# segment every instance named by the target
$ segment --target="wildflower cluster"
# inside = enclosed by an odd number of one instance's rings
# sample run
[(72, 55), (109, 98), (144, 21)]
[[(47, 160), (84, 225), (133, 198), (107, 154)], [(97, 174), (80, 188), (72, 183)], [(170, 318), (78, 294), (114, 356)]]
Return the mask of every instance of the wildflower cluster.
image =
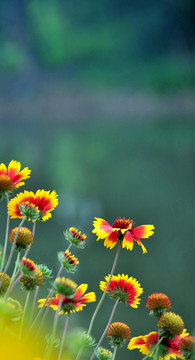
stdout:
[[(171, 308), (171, 304), (170, 300), (166, 294), (160, 293), (153, 293), (148, 297), (146, 302), (146, 306), (150, 311), (150, 315), (156, 316), (157, 320), (158, 332), (154, 331), (149, 333), (149, 334), (132, 338), (128, 345), (128, 350), (137, 349), (143, 354), (148, 356), (145, 357), (152, 357), (155, 359), (164, 359), (169, 360), (169, 359), (178, 357), (182, 359), (192, 359), (193, 354), (192, 347), (188, 351), (188, 358), (186, 355), (184, 348), (182, 348), (182, 344), (185, 339), (189, 338), (188, 334), (184, 328), (184, 323), (181, 317), (173, 312), (167, 311)], [(195, 342), (195, 338), (192, 337), (192, 343)]]
[[(139, 281), (133, 276), (120, 272), (116, 276), (115, 272), (121, 248), (132, 251), (135, 243), (141, 247), (143, 254), (148, 253), (142, 240), (154, 234), (154, 225), (148, 225), (135, 226), (134, 220), (123, 218), (115, 219), (111, 226), (105, 219), (95, 218), (92, 233), (96, 235), (98, 240), (104, 240), (104, 246), (110, 249), (117, 248), (113, 264), (111, 269), (106, 269), (107, 274), (99, 284), (102, 294), (96, 305), (87, 330), (82, 329), (73, 336), (71, 341), (68, 340), (67, 330), (69, 321), (75, 313), (83, 310), (91, 303), (96, 302), (96, 295), (94, 291), (87, 292), (88, 286), (85, 282), (79, 285), (71, 278), (67, 277), (67, 273), (75, 273), (78, 269), (79, 259), (69, 251), (71, 247), (78, 251), (85, 248), (87, 236), (75, 227), (69, 227), (64, 232), (65, 239), (68, 243), (68, 248), (57, 251), (57, 257), (60, 263), (58, 272), (53, 277), (52, 272), (44, 263), (38, 264), (27, 256), (32, 246), (36, 246), (35, 236), (36, 224), (47, 220), (51, 218), (52, 213), (58, 204), (58, 196), (56, 192), (39, 189), (35, 192), (25, 190), (14, 197), (14, 191), (24, 184), (24, 180), (29, 179), (31, 171), (25, 167), (22, 171), (20, 162), (12, 160), (8, 166), (2, 163), (0, 165), (0, 199), (7, 198), (7, 221), (5, 241), (0, 254), (0, 339), (1, 343), (0, 358), (12, 359), (47, 360), (93, 360), (94, 358), (102, 360), (115, 360), (118, 349), (126, 345), (129, 351), (136, 348), (145, 355), (144, 359), (151, 357), (157, 360), (168, 360), (176, 357), (187, 360), (193, 360), (195, 338), (186, 332), (182, 318), (178, 315), (170, 311), (171, 303), (167, 295), (160, 293), (154, 293), (149, 296), (146, 302), (146, 307), (157, 320), (158, 331), (153, 331), (146, 335), (131, 338), (131, 331), (129, 325), (117, 319), (113, 321), (114, 316), (120, 317), (119, 307), (126, 305), (129, 312), (139, 308), (143, 289)], [(93, 328), (97, 316), (107, 295), (111, 299), (110, 303), (111, 309), (108, 315), (104, 311), (104, 317), (107, 321), (107, 325), (103, 330), (99, 340), (93, 337)], [(52, 308), (54, 316), (53, 323), (44, 327), (48, 313)], [(9, 219), (19, 219), (20, 223), (14, 229), (9, 229)], [(39, 288), (48, 280), (47, 284), (41, 291), (47, 291), (43, 298), (38, 296)], [(60, 333), (58, 325), (59, 318), (65, 319), (62, 334)], [(25, 298), (23, 307), (15, 297), (22, 298), (20, 290)], [(15, 254), (15, 263), (13, 267), (13, 273), (10, 273), (10, 264)], [(108, 345), (101, 346), (107, 336)], [(23, 226), (26, 219), (31, 228)], [(11, 251), (7, 254), (9, 246)], [(20, 289), (15, 290), (20, 284)]]

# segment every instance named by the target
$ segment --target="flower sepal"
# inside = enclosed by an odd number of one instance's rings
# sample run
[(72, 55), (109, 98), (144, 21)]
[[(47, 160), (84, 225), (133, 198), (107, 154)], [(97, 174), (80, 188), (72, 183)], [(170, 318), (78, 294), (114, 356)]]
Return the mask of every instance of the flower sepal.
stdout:
[(52, 348), (59, 348), (61, 342), (59, 338), (55, 337), (54, 336), (50, 334), (46, 334), (45, 337), (45, 341), (48, 346), (52, 346)]
[(162, 308), (156, 308), (158, 309), (150, 310), (149, 315), (150, 316), (156, 317), (160, 317), (162, 314), (166, 312), (166, 309)]
[(19, 204), (19, 209), (22, 216), (25, 216), (28, 221), (35, 221), (42, 220), (42, 215), (39, 209), (34, 205), (25, 204), (21, 204), (20, 206)]
[(61, 251), (56, 255), (58, 255), (58, 259), (63, 266), (66, 271), (69, 272), (73, 273), (77, 270), (76, 269), (79, 262), (77, 258), (73, 255), (72, 256), (70, 251), (66, 250), (65, 253)]
[(62, 277), (58, 277), (53, 283), (53, 289), (55, 293), (60, 294), (66, 297), (71, 298), (75, 295), (77, 288), (77, 284), (73, 281), (67, 278)]
[(90, 335), (85, 331), (82, 331), (80, 335), (81, 341), (82, 346), (87, 347), (94, 347), (96, 345), (95, 338)]
[(85, 234), (81, 234), (76, 228), (72, 227), (71, 227), (65, 231), (64, 234), (66, 240), (76, 247), (80, 249), (84, 249), (85, 247), (85, 242), (86, 236)]
[(175, 337), (175, 335), (171, 334), (171, 332), (165, 329), (160, 329), (158, 333), (160, 337), (172, 339), (176, 338)]
[(192, 356), (192, 352), (189, 350), (183, 350), (182, 353), (183, 358), (186, 360), (190, 360), (194, 359)]
[(40, 264), (36, 266), (42, 271), (44, 278), (45, 279), (52, 279), (53, 277), (54, 276), (50, 274), (52, 274), (52, 270), (51, 270), (44, 264)]

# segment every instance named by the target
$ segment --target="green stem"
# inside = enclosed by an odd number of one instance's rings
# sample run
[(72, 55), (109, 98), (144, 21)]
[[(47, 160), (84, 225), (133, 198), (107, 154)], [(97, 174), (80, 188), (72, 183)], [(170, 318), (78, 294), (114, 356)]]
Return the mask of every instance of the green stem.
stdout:
[(21, 253), (19, 251), (16, 259), (15, 264), (15, 265), (11, 279), (10, 283), (12, 283), (14, 279), (18, 266), (20, 258)]
[(81, 355), (83, 351), (83, 346), (81, 346), (81, 347), (75, 359), (75, 360), (79, 360)]
[[(9, 226), (10, 220), (10, 216), (8, 215), (7, 214), (6, 230), (5, 239), (3, 251), (1, 266), (0, 271), (1, 272), (3, 271), (5, 260), (7, 248), (8, 242)], [(7, 194), (7, 205), (9, 202), (9, 197)]]
[[(52, 301), (52, 297), (54, 292), (53, 291), (53, 284), (52, 286), (43, 305), (40, 309), (31, 327), (32, 329), (43, 311), (48, 300), (51, 295), (51, 298), (50, 303), (51, 301)], [(47, 310), (46, 308), (45, 313), (44, 315), (41, 323), (40, 327), (41, 329), (45, 321), (47, 314), (49, 310), (49, 308), (50, 302), (49, 304), (47, 306)], [(63, 265), (61, 264), (60, 268), (56, 277), (56, 278), (59, 277), (63, 269)]]
[(114, 360), (116, 356), (117, 348), (117, 344), (114, 348), (114, 350), (112, 360)]
[(50, 354), (52, 349), (52, 343), (55, 337), (57, 328), (58, 321), (59, 315), (60, 309), (61, 311), (61, 307), (63, 300), (63, 296), (61, 295), (58, 305), (58, 307), (55, 314), (53, 325), (52, 331), (50, 339), (50, 342), (48, 348), (46, 352), (45, 356), (48, 360), (50, 358)]
[(28, 305), (30, 295), (30, 291), (27, 291), (27, 294), (25, 303), (24, 307), (23, 314), (21, 322), (19, 337), (21, 340), (23, 328), (24, 324), (24, 320), (25, 318), (26, 312)]
[(33, 298), (32, 309), (31, 308), (30, 322), (31, 324), (31, 320), (32, 322), (34, 312), (35, 306), (37, 299), (39, 288), (39, 286), (36, 286), (35, 293)]
[(69, 317), (70, 317), (68, 313), (66, 319), (65, 323), (62, 337), (61, 344), (58, 356), (58, 360), (62, 359), (61, 358), (63, 347), (66, 334), (67, 329), (68, 327)]
[(5, 274), (7, 271), (11, 261), (14, 251), (14, 250), (16, 243), (19, 231), (23, 224), (26, 219), (26, 217), (24, 217), (20, 223), (14, 238), (10, 252), (10, 254), (6, 265), (3, 273), (1, 279), (0, 283), (0, 287), (1, 287)]
[[(40, 309), (31, 327), (32, 329), (43, 311), (47, 302), (50, 296), (52, 298), (53, 294), (54, 293), (53, 290), (53, 284), (52, 286), (43, 305)], [(45, 321), (49, 310), (49, 305), (51, 304), (49, 303), (45, 311), (45, 313), (42, 320), (41, 324), (39, 328), (41, 329)], [(61, 264), (60, 268), (54, 281), (60, 276), (63, 269), (63, 265)], [(69, 250), (72, 244), (69, 244), (68, 248), (66, 249)], [(50, 302), (51, 302), (52, 299), (51, 298)]]
[(145, 360), (149, 357), (151, 356), (149, 355), (153, 355), (152, 354), (157, 351), (155, 350), (159, 348), (158, 347), (162, 341), (163, 339), (163, 338), (162, 336), (156, 344), (151, 350), (143, 359), (144, 360)]
[(20, 252), (18, 252), (17, 258), (15, 262), (15, 265), (11, 279), (8, 287), (7, 292), (8, 293), (11, 287), (14, 280), (15, 275), (17, 270), (20, 257)]
[(112, 276), (114, 272), (117, 262), (118, 259), (121, 246), (121, 241), (119, 241), (119, 243), (117, 251), (113, 265), (111, 271), (109, 279), (107, 285), (99, 302), (92, 317), (87, 334), (90, 335), (94, 321), (101, 306), (106, 295), (107, 290), (110, 284)]
[(12, 284), (10, 288), (9, 289), (6, 294), (6, 298), (8, 298), (8, 297), (17, 283), (19, 282), (23, 275), (23, 274), (24, 273), (20, 274)]
[[(33, 224), (32, 232), (33, 236), (33, 243), (34, 241), (35, 233), (36, 225), (36, 221), (34, 221)], [(25, 254), (24, 255), (25, 258), (27, 258), (27, 256), (31, 248), (31, 245), (29, 245), (26, 250)]]
[(101, 344), (107, 332), (107, 330), (112, 320), (118, 304), (119, 302), (119, 298), (118, 298), (115, 303), (110, 316), (109, 320), (105, 329), (95, 349), (90, 359), (91, 360), (93, 360), (95, 353), (95, 352)]

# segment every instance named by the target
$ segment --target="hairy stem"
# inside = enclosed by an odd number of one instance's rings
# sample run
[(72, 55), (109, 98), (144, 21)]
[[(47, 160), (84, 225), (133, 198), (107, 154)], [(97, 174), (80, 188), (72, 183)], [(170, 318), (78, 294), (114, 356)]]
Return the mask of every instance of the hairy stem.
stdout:
[(69, 318), (69, 314), (67, 314), (65, 323), (62, 337), (61, 344), (58, 356), (58, 360), (62, 359), (61, 358), (62, 353), (63, 349), (64, 342), (68, 326)]
[(20, 223), (14, 238), (10, 252), (10, 254), (6, 265), (2, 276), (1, 279), (0, 283), (0, 287), (1, 287), (5, 274), (7, 271), (11, 261), (14, 251), (14, 250), (16, 243), (19, 231), (23, 224), (26, 219), (26, 217), (24, 217)]
[(106, 334), (108, 328), (112, 320), (118, 304), (119, 302), (119, 298), (118, 298), (115, 303), (110, 316), (109, 320), (103, 333), (93, 353), (90, 359), (91, 360), (94, 358), (95, 352), (101, 344)]
[[(8, 242), (9, 226), (10, 220), (10, 216), (8, 215), (7, 214), (6, 230), (5, 239), (3, 251), (1, 266), (0, 271), (1, 272), (3, 271), (5, 260), (7, 248)], [(9, 197), (7, 194), (7, 205), (9, 202)]]
[(118, 259), (121, 246), (121, 241), (119, 241), (119, 243), (116, 255), (114, 261), (111, 271), (109, 279), (107, 285), (99, 302), (97, 306), (90, 322), (89, 328), (87, 333), (90, 335), (94, 321), (101, 306), (106, 295), (107, 290), (110, 284), (112, 276), (114, 272), (117, 262)]

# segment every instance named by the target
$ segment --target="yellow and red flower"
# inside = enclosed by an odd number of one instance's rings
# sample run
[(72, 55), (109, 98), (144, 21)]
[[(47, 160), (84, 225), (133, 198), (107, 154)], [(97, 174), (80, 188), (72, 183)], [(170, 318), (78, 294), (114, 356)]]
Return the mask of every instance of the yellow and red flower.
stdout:
[(179, 349), (184, 350), (188, 350), (192, 351), (195, 346), (195, 336), (187, 336), (184, 338), (182, 338), (179, 344)]
[[(48, 299), (48, 300), (45, 306), (50, 306), (53, 310), (57, 310), (58, 309), (58, 305), (60, 301), (61, 297), (63, 297), (61, 308), (59, 314), (63, 314), (70, 313), (77, 311), (83, 310), (83, 307), (86, 306), (86, 303), (92, 302), (96, 301), (96, 297), (94, 292), (91, 292), (84, 295), (84, 294), (87, 289), (88, 285), (86, 284), (81, 284), (81, 285), (77, 287), (75, 294), (71, 297), (67, 297), (60, 294), (56, 294), (56, 296), (51, 299)], [(44, 304), (46, 299), (41, 299), (37, 301), (40, 303), (39, 307), (42, 307)]]
[(7, 169), (6, 164), (2, 163), (0, 165), (0, 191), (5, 191), (3, 192), (9, 191), (13, 191), (14, 189), (26, 184), (22, 181), (30, 177), (31, 169), (30, 171), (28, 167), (26, 167), (21, 171), (20, 172), (21, 167), (21, 163), (17, 161), (12, 160), (9, 164)]
[(51, 217), (51, 211), (53, 211), (58, 204), (57, 195), (55, 191), (50, 192), (50, 191), (41, 190), (37, 190), (35, 194), (31, 191), (24, 191), (24, 193), (20, 193), (8, 203), (8, 213), (11, 218), (22, 218), (26, 216), (28, 220), (33, 220), (45, 221)]
[(142, 246), (143, 253), (147, 253), (147, 251), (140, 239), (143, 238), (147, 238), (154, 233), (153, 228), (154, 230), (154, 225), (143, 225), (135, 228), (132, 220), (121, 218), (115, 220), (112, 226), (105, 220), (100, 218), (95, 218), (95, 220), (93, 223), (94, 228), (92, 232), (98, 236), (97, 241), (101, 239), (105, 239), (104, 242), (104, 246), (111, 249), (116, 245), (117, 241), (122, 241), (122, 247), (131, 250), (133, 249), (133, 242), (136, 241), (138, 245)]
[(181, 339), (181, 341), (179, 343), (179, 349), (181, 350), (183, 357), (183, 358), (187, 360), (194, 359), (195, 353), (195, 336), (186, 336), (185, 338)]
[[(159, 360), (167, 360), (172, 359), (170, 358), (176, 359), (176, 357), (183, 358), (181, 352), (179, 348), (179, 344), (182, 338), (188, 336), (188, 332), (187, 334), (185, 329), (182, 333), (183, 334), (177, 335), (172, 339), (168, 338), (164, 338), (159, 345)], [(152, 349), (158, 342), (158, 333), (156, 332), (150, 332), (149, 334), (142, 336), (135, 337), (131, 339), (129, 345), (128, 343), (128, 348), (129, 350), (138, 349), (142, 354), (146, 355), (150, 353)], [(151, 354), (148, 356), (152, 356), (152, 352)]]
[[(112, 275), (111, 281), (108, 287), (107, 292), (110, 296), (110, 297), (114, 299), (118, 299), (119, 297), (119, 301), (125, 303), (129, 304), (132, 308), (137, 308), (139, 303), (140, 303), (140, 299), (139, 296), (143, 293), (143, 289), (141, 288), (140, 284), (136, 279), (132, 277), (128, 278), (128, 275), (123, 275), (125, 274), (119, 275), (120, 274), (116, 275), (118, 276)], [(100, 283), (100, 288), (103, 292), (105, 290), (109, 280), (110, 276), (111, 275), (109, 275), (105, 277), (106, 282), (102, 281)]]

